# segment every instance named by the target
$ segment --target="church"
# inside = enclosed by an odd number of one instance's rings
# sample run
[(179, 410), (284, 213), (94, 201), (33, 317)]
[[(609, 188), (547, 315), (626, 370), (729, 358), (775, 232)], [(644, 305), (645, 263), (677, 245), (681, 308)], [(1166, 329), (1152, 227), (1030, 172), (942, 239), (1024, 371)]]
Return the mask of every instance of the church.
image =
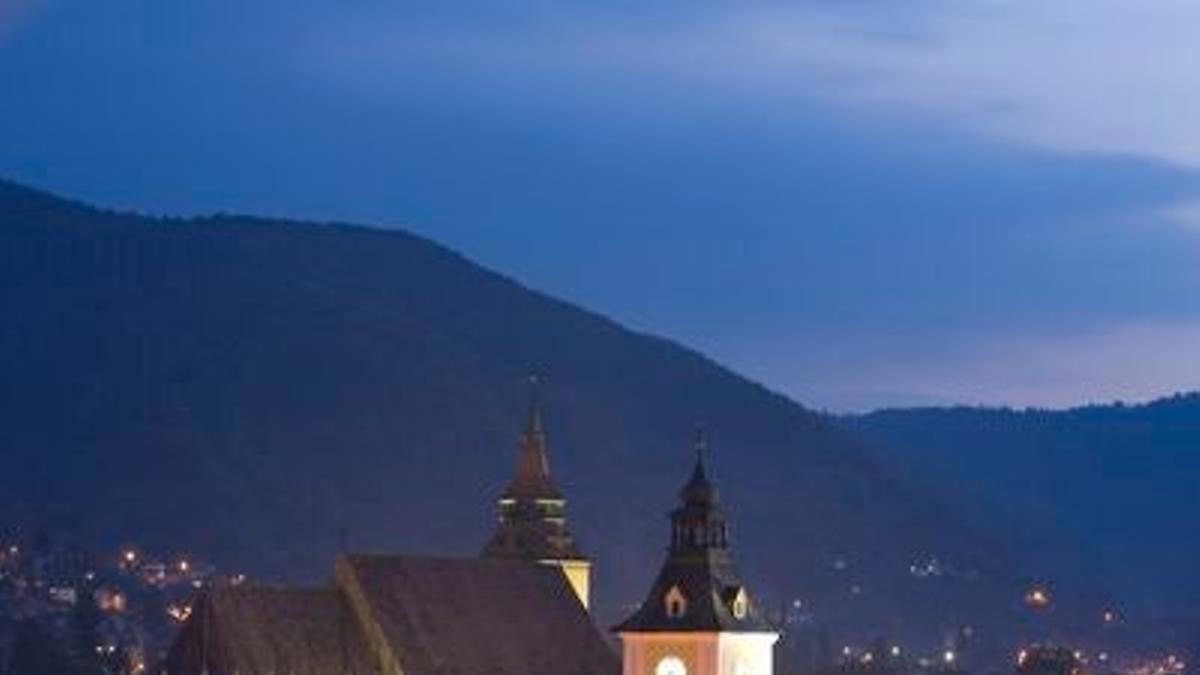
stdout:
[(500, 495), (498, 527), (477, 558), (343, 554), (336, 560), (332, 584), (314, 588), (243, 585), (211, 588), (200, 597), (164, 664), (165, 675), (773, 675), (772, 650), (778, 635), (765, 620), (737, 574), (730, 549), (727, 522), (704, 463), (704, 438), (697, 438), (695, 465), (670, 516), (671, 530), (666, 559), (639, 610), (612, 629), (621, 642), (618, 650), (589, 616), (591, 563), (572, 538), (566, 523), (566, 499), (551, 479), (546, 436), (536, 398), (532, 397), (519, 443), (515, 475)]

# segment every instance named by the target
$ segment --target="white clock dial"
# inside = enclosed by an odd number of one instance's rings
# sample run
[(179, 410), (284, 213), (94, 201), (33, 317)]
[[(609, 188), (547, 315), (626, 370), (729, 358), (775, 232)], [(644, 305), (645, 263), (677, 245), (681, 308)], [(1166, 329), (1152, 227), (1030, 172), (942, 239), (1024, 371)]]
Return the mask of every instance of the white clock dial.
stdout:
[(654, 675), (687, 675), (687, 668), (683, 661), (677, 657), (673, 656), (667, 656), (659, 661), (655, 668)]

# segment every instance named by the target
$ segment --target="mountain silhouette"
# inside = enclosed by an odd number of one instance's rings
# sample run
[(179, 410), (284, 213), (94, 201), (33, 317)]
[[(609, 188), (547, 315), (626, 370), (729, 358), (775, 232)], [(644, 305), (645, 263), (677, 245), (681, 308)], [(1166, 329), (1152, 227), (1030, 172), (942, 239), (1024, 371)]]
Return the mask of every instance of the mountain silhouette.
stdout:
[(950, 486), (949, 498), (967, 509), (963, 516), (1000, 535), (1023, 552), (1022, 561), (1038, 581), (1054, 584), (1061, 605), (1096, 624), (1107, 608), (1117, 608), (1131, 630), (1159, 639), (1159, 648), (1184, 644), (1200, 647), (1200, 589), (1193, 580), (1200, 565), (1200, 540), (1195, 536), (1200, 500), (1200, 393), (1176, 395), (1141, 405), (1094, 405), (1066, 410), (1021, 410), (966, 407), (888, 410), (843, 419), (843, 425), (869, 441), (893, 466), (905, 466), (915, 476), (937, 476), (941, 485)]
[[(828, 625), (888, 635), (923, 634), (998, 608), (1010, 587), (1010, 550), (963, 518), (939, 491), (894, 470), (834, 422), (672, 341), (627, 330), (609, 319), (529, 289), (425, 239), (396, 230), (227, 216), (176, 220), (104, 211), (10, 183), (0, 183), (0, 454), (0, 516), (12, 526), (60, 533), (97, 546), (133, 545), (201, 556), (228, 570), (277, 581), (320, 580), (338, 549), (475, 555), (495, 524), (495, 499), (511, 476), (526, 404), (525, 377), (532, 366), (544, 375), (541, 395), (553, 476), (566, 494), (571, 528), (596, 563), (596, 607), (601, 620), (614, 620), (643, 596), (668, 541), (667, 513), (690, 468), (690, 440), (697, 423), (709, 430), (710, 465), (731, 513), (732, 533), (745, 577), (771, 611), (796, 599)], [(910, 573), (913, 562), (937, 556), (962, 572), (935, 585)]]

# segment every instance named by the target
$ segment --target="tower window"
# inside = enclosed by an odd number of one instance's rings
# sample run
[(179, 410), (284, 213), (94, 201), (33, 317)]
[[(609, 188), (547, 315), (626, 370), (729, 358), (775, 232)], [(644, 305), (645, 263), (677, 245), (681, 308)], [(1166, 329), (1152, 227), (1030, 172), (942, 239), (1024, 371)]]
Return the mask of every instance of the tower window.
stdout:
[(733, 615), (736, 619), (741, 620), (745, 618), (748, 612), (749, 606), (749, 599), (744, 589), (739, 588), (731, 604), (731, 610)]
[(678, 586), (672, 586), (664, 598), (665, 611), (668, 617), (674, 619), (683, 617), (686, 613), (687, 609), (687, 600)]

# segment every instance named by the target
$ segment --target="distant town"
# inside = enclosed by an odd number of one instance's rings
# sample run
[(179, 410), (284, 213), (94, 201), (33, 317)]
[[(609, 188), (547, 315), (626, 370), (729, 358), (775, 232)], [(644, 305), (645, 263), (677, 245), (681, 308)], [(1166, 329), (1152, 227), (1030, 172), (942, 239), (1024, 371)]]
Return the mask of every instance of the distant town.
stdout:
[(44, 536), (11, 537), (0, 543), (0, 672), (35, 675), (39, 673), (135, 675), (149, 671), (162, 660), (179, 627), (191, 616), (193, 598), (202, 590), (217, 585), (240, 585), (247, 580), (241, 574), (220, 575), (212, 565), (185, 555), (159, 555), (131, 545), (100, 553), (79, 550)]
[[(881, 634), (862, 644), (839, 642), (824, 620), (799, 598), (784, 600), (755, 596), (739, 575), (725, 502), (707, 467), (708, 434), (697, 429), (691, 471), (671, 511), (667, 555), (643, 602), (624, 607), (625, 619), (610, 629), (624, 648), (619, 660), (613, 639), (593, 614), (592, 558), (578, 545), (568, 524), (566, 496), (552, 477), (535, 376), (531, 374), (529, 408), (517, 448), (514, 473), (496, 501), (497, 525), (477, 558), (340, 553), (329, 585), (306, 587), (255, 584), (239, 573), (219, 570), (194, 554), (157, 552), (128, 543), (95, 553), (43, 533), (10, 535), (0, 540), (0, 675), (207, 675), (411, 672), (489, 673), (507, 658), (510, 675), (793, 675), (1184, 675), (1189, 663), (1182, 653), (1138, 654), (1125, 643), (1076, 645), (1037, 621), (1055, 608), (1055, 594), (1049, 584), (1032, 584), (1018, 600), (1021, 613), (1035, 619), (1036, 640), (1004, 646), (980, 639), (972, 625), (958, 626), (931, 652)], [(927, 582), (963, 575), (935, 556), (914, 561), (906, 570), (909, 577)], [(1126, 617), (1112, 606), (1095, 619), (1107, 631), (1124, 628)], [(835, 573), (850, 575), (852, 564), (840, 557), (828, 561)], [(431, 654), (440, 665), (431, 666), (413, 654)], [(846, 592), (856, 597), (864, 588), (850, 582)], [(522, 627), (524, 621), (542, 625), (544, 633)]]
[[(131, 675), (160, 672), (181, 628), (192, 618), (195, 604), (208, 591), (245, 586), (249, 581), (244, 574), (225, 572), (191, 554), (164, 554), (143, 549), (131, 543), (101, 552), (84, 551), (44, 535), (9, 536), (0, 542), (0, 673), (19, 675)], [(1010, 655), (979, 654), (969, 625), (946, 638), (942, 651), (923, 653), (881, 636), (867, 644), (839, 644), (801, 599), (794, 599), (762, 612), (771, 630), (779, 634), (774, 672), (780, 675), (975, 675), (1187, 675), (1190, 666), (1181, 653), (1142, 654), (1102, 648), (1087, 649), (1050, 642), (1014, 645)], [(1031, 614), (1048, 610), (1055, 601), (1048, 586), (1031, 586), (1021, 600)], [(924, 579), (943, 575), (943, 565), (933, 558), (911, 565), (910, 574)], [(1125, 618), (1115, 609), (1105, 611), (1100, 621), (1117, 627)], [(844, 569), (847, 564), (841, 560), (830, 563)]]
[[(222, 573), (212, 565), (186, 554), (160, 555), (129, 545), (101, 553), (81, 551), (43, 537), (10, 537), (0, 544), (0, 672), (22, 675), (47, 672), (48, 664), (62, 674), (131, 675), (157, 671), (181, 626), (190, 618), (197, 594), (210, 587), (243, 585), (248, 579), (240, 573)], [(992, 666), (970, 667), (969, 634), (958, 641), (950, 640), (942, 653), (917, 654), (881, 638), (868, 645), (836, 645), (800, 600), (794, 600), (784, 609), (768, 616), (781, 634), (776, 672), (782, 675), (947, 675), (1014, 672), (1026, 675), (1187, 675), (1189, 665), (1180, 654), (1125, 654), (1036, 644), (1016, 648), (1008, 671)], [(1024, 599), (1033, 611), (1052, 602), (1047, 589), (1031, 588)], [(1109, 623), (1122, 620), (1115, 612), (1102, 618)], [(935, 562), (912, 572), (930, 574)]]

